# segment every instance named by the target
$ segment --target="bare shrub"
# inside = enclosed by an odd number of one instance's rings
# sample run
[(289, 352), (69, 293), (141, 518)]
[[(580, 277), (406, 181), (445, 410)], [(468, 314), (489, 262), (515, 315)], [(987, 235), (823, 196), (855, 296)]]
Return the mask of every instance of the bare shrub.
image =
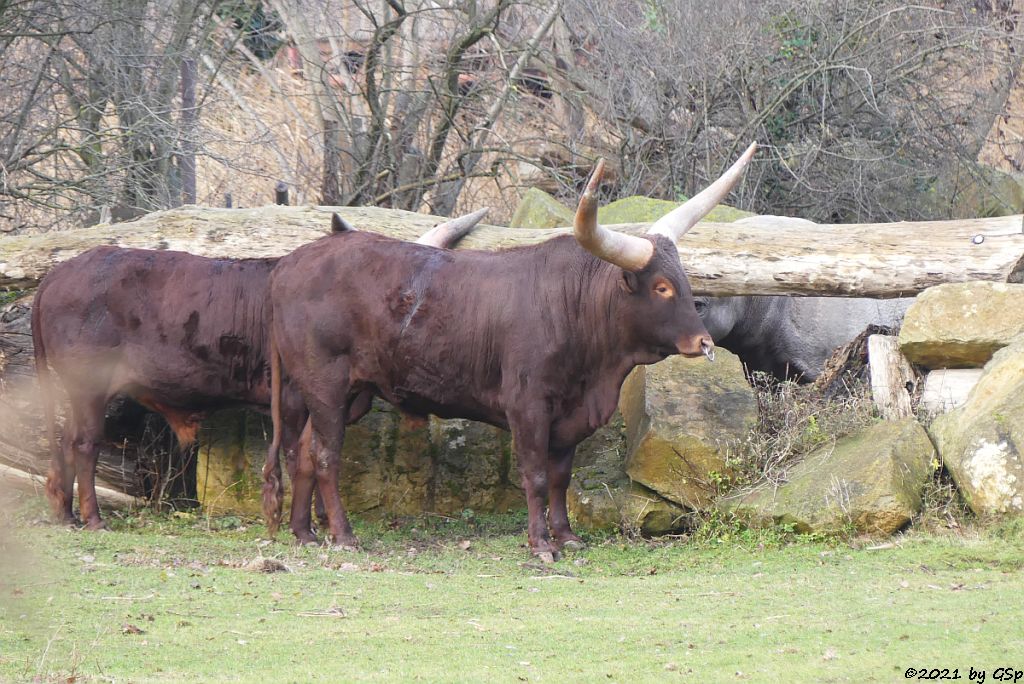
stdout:
[(759, 418), (758, 423), (744, 443), (737, 446), (730, 455), (729, 462), (737, 470), (734, 484), (743, 485), (766, 480), (777, 484), (785, 481), (787, 469), (809, 452), (828, 445), (876, 420), (876, 416), (868, 385), (860, 381), (854, 381), (850, 386), (850, 394), (827, 397), (814, 385), (799, 385), (793, 382), (780, 382), (767, 374), (756, 373), (752, 379), (757, 396)]

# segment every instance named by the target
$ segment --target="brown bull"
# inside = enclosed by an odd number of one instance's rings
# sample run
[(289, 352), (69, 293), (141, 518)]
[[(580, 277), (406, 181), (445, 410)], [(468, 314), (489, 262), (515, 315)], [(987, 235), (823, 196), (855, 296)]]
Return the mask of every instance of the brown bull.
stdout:
[[(118, 393), (129, 396), (167, 419), (183, 449), (193, 442), (205, 413), (227, 407), (245, 407), (265, 411), (270, 405), (266, 310), (270, 274), (278, 259), (211, 259), (180, 252), (103, 247), (94, 248), (54, 267), (41, 282), (32, 307), (32, 328), (37, 367), (51, 442), (52, 460), (46, 490), (57, 518), (65, 522), (73, 522), (73, 484), (77, 474), (81, 518), (89, 530), (104, 527), (95, 497), (94, 476), (107, 403)], [(306, 419), (306, 410), (296, 391), (283, 389), (280, 427), (290, 473), (294, 472), (299, 434)], [(279, 459), (275, 457), (264, 466), (264, 509), (272, 535), (280, 521), (282, 490)], [(482, 218), (486, 209), (438, 226), (419, 239), (422, 244), (439, 247), (452, 245)], [(291, 529), (301, 541), (313, 541), (310, 516), (311, 488), (292, 496)], [(57, 444), (51, 370), (59, 377), (71, 401), (61, 447)], [(335, 214), (331, 225), (336, 234), (351, 228)]]
[[(494, 252), (433, 250), (368, 233), (351, 233), (305, 245), (280, 260), (271, 277), (272, 376), (284, 374), (299, 391), (310, 414), (312, 463), (336, 544), (356, 543), (338, 494), (339, 458), (346, 427), (375, 394), (411, 414), (475, 419), (511, 430), (529, 511), (528, 537), (532, 551), (548, 560), (563, 546), (581, 541), (570, 529), (565, 500), (575, 446), (607, 421), (615, 410), (622, 381), (636, 365), (654, 363), (672, 354), (710, 355), (712, 342), (700, 320), (676, 247), (676, 240), (729, 192), (756, 149), (753, 145), (721, 179), (657, 223), (645, 237), (628, 236), (597, 226), (595, 192), (601, 173), (600, 164), (579, 203), (574, 237), (564, 236), (537, 245)], [(280, 432), (274, 396), (275, 443)]]

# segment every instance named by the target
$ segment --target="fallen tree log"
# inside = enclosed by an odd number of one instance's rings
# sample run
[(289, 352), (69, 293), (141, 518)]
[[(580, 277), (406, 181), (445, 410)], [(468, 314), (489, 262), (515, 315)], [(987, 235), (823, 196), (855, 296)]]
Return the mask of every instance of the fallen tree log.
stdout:
[[(754, 217), (741, 224), (700, 223), (678, 243), (695, 293), (712, 295), (777, 294), (885, 297), (908, 296), (939, 283), (978, 280), (1024, 282), (1024, 226), (1019, 216), (951, 221), (874, 224), (811, 225)], [(247, 209), (183, 208), (152, 213), (130, 223), (104, 224), (80, 230), (0, 238), (0, 287), (31, 288), (55, 264), (96, 245), (111, 244), (129, 247), (182, 250), (206, 256), (241, 258), (279, 256), (328, 232), (330, 211), (336, 211), (356, 227), (404, 239), (414, 239), (438, 222), (438, 217), (379, 208), (270, 206)], [(459, 244), (459, 249), (494, 249), (535, 243), (571, 231), (567, 228), (536, 230), (480, 226)], [(647, 224), (627, 224), (615, 228), (636, 234), (645, 232)]]

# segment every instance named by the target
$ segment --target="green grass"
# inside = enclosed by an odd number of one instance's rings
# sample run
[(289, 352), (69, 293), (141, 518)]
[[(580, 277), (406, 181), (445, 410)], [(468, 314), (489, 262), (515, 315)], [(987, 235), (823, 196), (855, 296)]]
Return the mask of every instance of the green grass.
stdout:
[[(261, 541), (263, 526), (245, 519), (142, 514), (109, 518), (111, 533), (90, 533), (42, 524), (39, 503), (18, 503), (0, 545), (0, 680), (13, 681), (218, 682), (477, 681), (897, 681), (907, 668), (959, 668), (965, 681), (968, 668), (1024, 667), (1024, 526), (1004, 525), (994, 532), (914, 533), (881, 550), (868, 542), (839, 542), (729, 529), (662, 542), (591, 536), (589, 548), (548, 567), (527, 557), (524, 516), (428, 517), (356, 525), (365, 549), (345, 552)], [(259, 556), (281, 560), (291, 572), (262, 573), (246, 565)]]

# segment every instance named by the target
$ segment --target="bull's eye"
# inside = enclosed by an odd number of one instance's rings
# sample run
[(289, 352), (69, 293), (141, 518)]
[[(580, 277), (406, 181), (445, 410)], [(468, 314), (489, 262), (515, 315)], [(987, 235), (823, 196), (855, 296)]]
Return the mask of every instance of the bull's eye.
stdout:
[(655, 285), (654, 289), (655, 293), (661, 297), (666, 298), (671, 298), (674, 294), (674, 290), (671, 285), (665, 282), (660, 282)]

